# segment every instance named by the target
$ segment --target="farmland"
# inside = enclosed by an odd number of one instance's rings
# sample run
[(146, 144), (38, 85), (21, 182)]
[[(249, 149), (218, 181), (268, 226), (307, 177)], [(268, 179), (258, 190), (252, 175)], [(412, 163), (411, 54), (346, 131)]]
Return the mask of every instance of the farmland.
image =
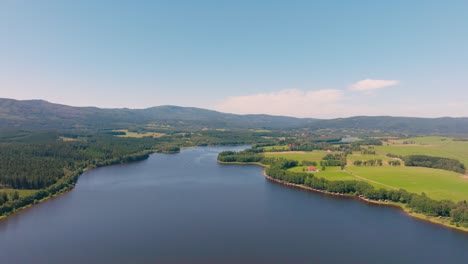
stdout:
[(325, 151), (313, 151), (309, 152), (299, 151), (290, 151), (288, 152), (269, 152), (265, 153), (265, 156), (270, 157), (282, 158), (294, 160), (301, 162), (302, 161), (313, 161), (320, 162), (321, 159), (328, 153)]
[[(388, 161), (396, 159), (385, 156), (390, 153), (402, 156), (411, 155), (422, 155), (451, 158), (459, 160), (465, 164), (468, 164), (468, 142), (464, 141), (454, 141), (452, 138), (431, 136), (432, 137), (419, 137), (396, 140), (385, 141), (383, 146), (370, 146), (364, 147), (376, 151), (376, 155), (370, 154), (365, 154), (355, 151), (351, 154), (347, 155), (347, 166), (343, 171), (338, 167), (327, 167), (326, 170), (312, 173), (316, 176), (330, 180), (362, 180), (367, 182), (377, 188), (392, 189), (405, 189), (410, 192), (419, 194), (423, 192), (429, 197), (438, 200), (448, 199), (453, 201), (468, 200), (468, 177), (455, 172), (437, 169), (419, 167), (389, 166)], [(309, 152), (299, 151), (266, 152), (264, 156), (282, 158), (298, 161), (300, 163), (304, 161), (314, 161), (319, 164), (322, 159), (327, 153), (326, 151), (313, 151)], [(358, 166), (352, 165), (354, 161), (378, 160), (379, 159), (383, 161), (383, 166)], [(298, 172), (303, 171), (306, 166), (301, 165), (288, 170)]]
[(390, 153), (403, 156), (408, 155), (425, 155), (429, 156), (450, 158), (458, 160), (468, 166), (468, 141), (456, 141), (451, 138), (431, 136), (432, 137), (420, 137), (396, 140), (390, 140), (382, 146), (376, 146), (374, 147), (378, 154), (383, 155)]
[(393, 167), (389, 166), (375, 167), (365, 167), (347, 166), (346, 171), (358, 176), (390, 186), (398, 189), (401, 188), (413, 193), (420, 193), (424, 192), (431, 198), (438, 200), (446, 199), (455, 201), (468, 200), (468, 180), (463, 178), (461, 175), (454, 172), (436, 169), (417, 167)]
[(116, 132), (123, 132), (126, 134), (124, 135), (117, 135), (117, 137), (129, 137), (136, 138), (151, 137), (156, 138), (166, 135), (162, 133), (150, 132), (135, 132), (125, 129), (123, 130), (116, 130)]

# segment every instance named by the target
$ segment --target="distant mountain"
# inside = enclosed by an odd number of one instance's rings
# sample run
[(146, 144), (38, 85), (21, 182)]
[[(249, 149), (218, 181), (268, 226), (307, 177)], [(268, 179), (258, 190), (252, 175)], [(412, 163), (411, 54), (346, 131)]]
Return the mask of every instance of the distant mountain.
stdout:
[(139, 125), (151, 123), (169, 125), (178, 128), (243, 128), (288, 128), (301, 126), (315, 121), (315, 119), (304, 119), (289, 117), (262, 115), (242, 115), (228, 114), (215, 111), (191, 107), (167, 106), (160, 106), (143, 109), (104, 109), (93, 107), (75, 107), (51, 103), (41, 100), (17, 100), (0, 98), (0, 128), (19, 129), (95, 129), (112, 128), (133, 125)]
[(449, 117), (435, 118), (396, 117), (386, 116), (355, 116), (357, 117), (342, 118), (326, 120), (322, 120), (313, 123), (308, 127), (313, 130), (322, 129), (332, 129), (365, 130), (370, 130), (389, 131), (414, 134), (438, 134), (447, 135), (468, 134), (468, 118), (453, 118)]
[(240, 115), (223, 113), (215, 111), (191, 107), (167, 106), (160, 106), (143, 109), (105, 109), (93, 107), (75, 107), (51, 103), (41, 100), (17, 100), (0, 98), (0, 130), (31, 129), (43, 130), (58, 129), (106, 129), (124, 127), (131, 125), (140, 125), (151, 124), (168, 125), (175, 128), (188, 129), (217, 128), (244, 129), (248, 128), (257, 129), (284, 129), (305, 128), (313, 130), (323, 129), (354, 130), (374, 130), (418, 134), (468, 134), (468, 118), (421, 118), (378, 116), (362, 116), (324, 120), (315, 119), (265, 115)]

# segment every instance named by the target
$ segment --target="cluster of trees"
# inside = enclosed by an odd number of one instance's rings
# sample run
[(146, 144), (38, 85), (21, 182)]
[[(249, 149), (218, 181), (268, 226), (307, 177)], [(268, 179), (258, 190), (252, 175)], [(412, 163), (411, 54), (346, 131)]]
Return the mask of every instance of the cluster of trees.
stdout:
[(365, 139), (353, 142), (351, 145), (358, 146), (382, 146), (383, 144), (383, 142), (381, 140), (373, 138), (365, 138)]
[[(264, 157), (260, 154), (250, 154), (257, 157), (259, 162), (270, 166), (266, 168), (266, 173), (271, 177), (285, 182), (303, 185), (316, 189), (330, 192), (364, 197), (371, 200), (391, 201), (405, 204), (415, 212), (431, 216), (450, 217), (455, 224), (468, 227), (468, 206), (466, 201), (457, 203), (447, 200), (438, 201), (427, 197), (425, 193), (420, 194), (410, 193), (403, 189), (395, 190), (377, 189), (368, 183), (363, 181), (352, 180), (346, 181), (332, 181), (322, 178), (317, 177), (313, 174), (304, 172), (295, 172), (287, 169), (297, 166), (297, 162), (292, 160), (269, 158)], [(218, 160), (223, 159), (228, 156), (232, 158), (232, 160), (239, 161), (244, 159), (245, 152), (224, 152), (218, 156)]]
[(402, 163), (398, 160), (392, 160), (388, 161), (388, 164), (391, 166), (400, 166), (401, 164)]
[(291, 183), (298, 184), (304, 184), (306, 179), (308, 178), (309, 173), (303, 172), (295, 172), (287, 170), (287, 169), (291, 164), (292, 163), (288, 164), (288, 162), (283, 162), (281, 163), (272, 165), (266, 169), (266, 174), (276, 179)]
[(358, 166), (381, 166), (383, 165), (383, 161), (380, 159), (372, 159), (370, 160), (357, 160), (353, 162), (353, 165)]
[(5, 191), (0, 191), (0, 206), (1, 206), (10, 201), (14, 201), (19, 199), (19, 195), (18, 191), (15, 191), (10, 194), (10, 195)]
[(366, 148), (362, 148), (361, 150), (361, 154), (366, 155), (375, 155), (376, 153), (376, 151), (371, 149)]
[(40, 200), (73, 188), (76, 183), (79, 174), (75, 173), (74, 175), (69, 175), (62, 178), (52, 185), (46, 188), (37, 190), (29, 195), (22, 197), (19, 196), (18, 192), (13, 192), (10, 198), (4, 191), (0, 192), (0, 200), (4, 200), (3, 203), (0, 201), (0, 216), (8, 215), (23, 207), (36, 203)]
[(396, 154), (388, 153), (387, 153), (386, 156), (388, 157), (401, 159), (404, 157)]
[(464, 164), (463, 164), (457, 160), (453, 159), (446, 158), (440, 157), (436, 157), (421, 155), (412, 155), (403, 157), (403, 161), (404, 161), (406, 166), (412, 166), (425, 167), (452, 171), (460, 173), (464, 173), (466, 169)]
[(455, 208), (451, 210), (451, 216), (453, 220), (457, 225), (461, 225), (465, 227), (468, 227), (468, 205), (466, 200), (464, 201), (460, 201), (460, 202), (456, 204)]
[(301, 160), (301, 165), (304, 166), (317, 166), (317, 162), (315, 161), (311, 161), (303, 160), (302, 162)]
[(218, 154), (217, 160), (221, 162), (238, 162), (242, 163), (249, 162), (260, 162), (263, 158), (263, 156), (256, 153), (252, 153), (247, 151), (236, 152), (232, 151), (224, 151)]
[(332, 154), (328, 154), (324, 157), (320, 163), (321, 167), (322, 165), (322, 170), (329, 166), (340, 166), (342, 170), (346, 165), (346, 153), (344, 152), (342, 153)]

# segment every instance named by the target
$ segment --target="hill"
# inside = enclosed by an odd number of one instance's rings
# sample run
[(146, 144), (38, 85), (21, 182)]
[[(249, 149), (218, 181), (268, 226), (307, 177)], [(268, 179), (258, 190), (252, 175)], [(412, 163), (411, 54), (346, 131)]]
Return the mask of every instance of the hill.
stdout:
[(242, 115), (228, 114), (215, 111), (191, 107), (167, 106), (160, 106), (143, 109), (129, 109), (125, 108), (115, 109), (104, 109), (93, 107), (75, 107), (51, 103), (41, 100), (26, 100), (0, 99), (0, 129), (39, 129), (43, 130), (56, 129), (103, 129), (124, 127), (130, 125), (156, 124), (180, 128), (227, 128), (238, 129), (279, 128), (283, 129), (301, 126), (314, 121), (314, 119), (304, 119), (289, 117), (262, 115)]
[(298, 118), (281, 116), (261, 115), (240, 115), (224, 113), (200, 108), (172, 106), (160, 106), (143, 109), (129, 109), (125, 108), (113, 109), (106, 109), (94, 107), (76, 107), (52, 103), (41, 100), (24, 100), (0, 99), (0, 130), (32, 129), (37, 130), (66, 129), (112, 129), (126, 127), (130, 125), (144, 125), (151, 124), (167, 126), (179, 129), (225, 128), (234, 129), (292, 129), (305, 128), (311, 130), (329, 129), (336, 130), (359, 130), (368, 131), (373, 130), (414, 134), (457, 135), (468, 135), (468, 118), (424, 118), (377, 116), (362, 116), (324, 120), (309, 118)]
[(464, 135), (468, 134), (468, 118), (453, 118), (449, 117), (433, 118), (401, 117), (381, 116), (355, 116), (357, 117), (342, 118), (323, 120), (313, 123), (308, 127), (313, 130), (322, 129), (363, 130), (373, 130), (397, 132), (421, 135), (422, 134), (447, 135)]

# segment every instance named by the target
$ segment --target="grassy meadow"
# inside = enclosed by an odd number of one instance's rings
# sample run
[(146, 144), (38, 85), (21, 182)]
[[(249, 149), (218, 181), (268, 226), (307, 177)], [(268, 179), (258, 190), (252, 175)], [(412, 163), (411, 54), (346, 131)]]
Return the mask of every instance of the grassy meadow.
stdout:
[(117, 135), (117, 137), (129, 137), (136, 138), (151, 137), (156, 138), (164, 136), (166, 134), (161, 133), (151, 132), (133, 132), (126, 129), (121, 129), (123, 130), (116, 130), (114, 131), (121, 132), (125, 132), (125, 135)]
[[(393, 167), (389, 166), (373, 167), (365, 167), (347, 166), (346, 171), (351, 173), (357, 177), (362, 177), (366, 179), (387, 185), (387, 190), (391, 187), (398, 189), (401, 188), (406, 189), (407, 191), (419, 194), (425, 192), (431, 198), (438, 200), (448, 199), (453, 201), (468, 200), (468, 179), (464, 178), (458, 173), (443, 170), (418, 167)], [(386, 188), (384, 185), (380, 187)]]
[(422, 155), (451, 158), (458, 160), (467, 166), (468, 166), (468, 141), (455, 141), (451, 138), (445, 137), (430, 136), (426, 137), (418, 137), (399, 140), (390, 140), (387, 144), (385, 141), (383, 146), (375, 146), (374, 148), (379, 155), (385, 155), (389, 153), (395, 154), (403, 156), (410, 155)]
[(292, 160), (296, 160), (300, 162), (303, 161), (316, 161), (318, 164), (322, 159), (323, 157), (327, 155), (327, 151), (313, 151), (309, 152), (301, 151), (292, 151), (288, 152), (268, 152), (263, 154), (268, 157), (284, 158)]
[[(375, 146), (376, 155), (364, 155), (356, 152), (347, 156), (347, 165), (345, 171), (341, 171), (339, 167), (327, 167), (325, 171), (313, 172), (315, 176), (325, 178), (329, 180), (363, 180), (378, 188), (395, 189), (403, 188), (410, 192), (421, 194), (423, 191), (429, 197), (438, 200), (446, 199), (455, 201), (468, 200), (468, 177), (455, 172), (437, 169), (419, 167), (389, 166), (388, 161), (394, 159), (386, 156), (387, 152), (403, 156), (416, 154), (451, 158), (456, 159), (468, 166), (468, 142), (464, 141), (454, 141), (452, 138), (431, 136), (432, 137), (418, 137), (401, 140), (392, 140), (385, 142), (383, 146)], [(296, 152), (266, 152), (265, 155), (272, 157), (281, 157), (298, 161), (316, 161), (318, 164), (327, 153), (326, 151)], [(373, 159), (380, 159), (384, 161), (384, 166), (353, 166), (354, 160), (371, 160)], [(300, 166), (289, 169), (295, 171), (302, 171), (307, 166)]]
[(277, 145), (275, 146), (269, 146), (263, 147), (264, 151), (268, 152), (269, 151), (287, 151), (291, 149), (287, 146), (281, 145)]
[[(325, 178), (329, 180), (356, 180), (356, 177), (355, 177), (344, 171), (343, 171), (338, 167), (327, 167), (326, 170), (317, 172), (313, 172), (314, 176)], [(307, 168), (307, 166), (299, 166), (289, 169), (289, 170), (297, 172), (302, 172), (303, 168)]]
[(385, 162), (387, 162), (395, 159), (386, 156), (384, 155), (375, 155), (361, 154), (357, 152), (355, 152), (352, 154), (347, 156), (347, 164), (348, 166), (352, 165), (354, 161), (359, 160), (363, 161), (370, 160), (377, 160), (379, 159), (383, 161), (384, 163), (385, 164), (389, 164)]

